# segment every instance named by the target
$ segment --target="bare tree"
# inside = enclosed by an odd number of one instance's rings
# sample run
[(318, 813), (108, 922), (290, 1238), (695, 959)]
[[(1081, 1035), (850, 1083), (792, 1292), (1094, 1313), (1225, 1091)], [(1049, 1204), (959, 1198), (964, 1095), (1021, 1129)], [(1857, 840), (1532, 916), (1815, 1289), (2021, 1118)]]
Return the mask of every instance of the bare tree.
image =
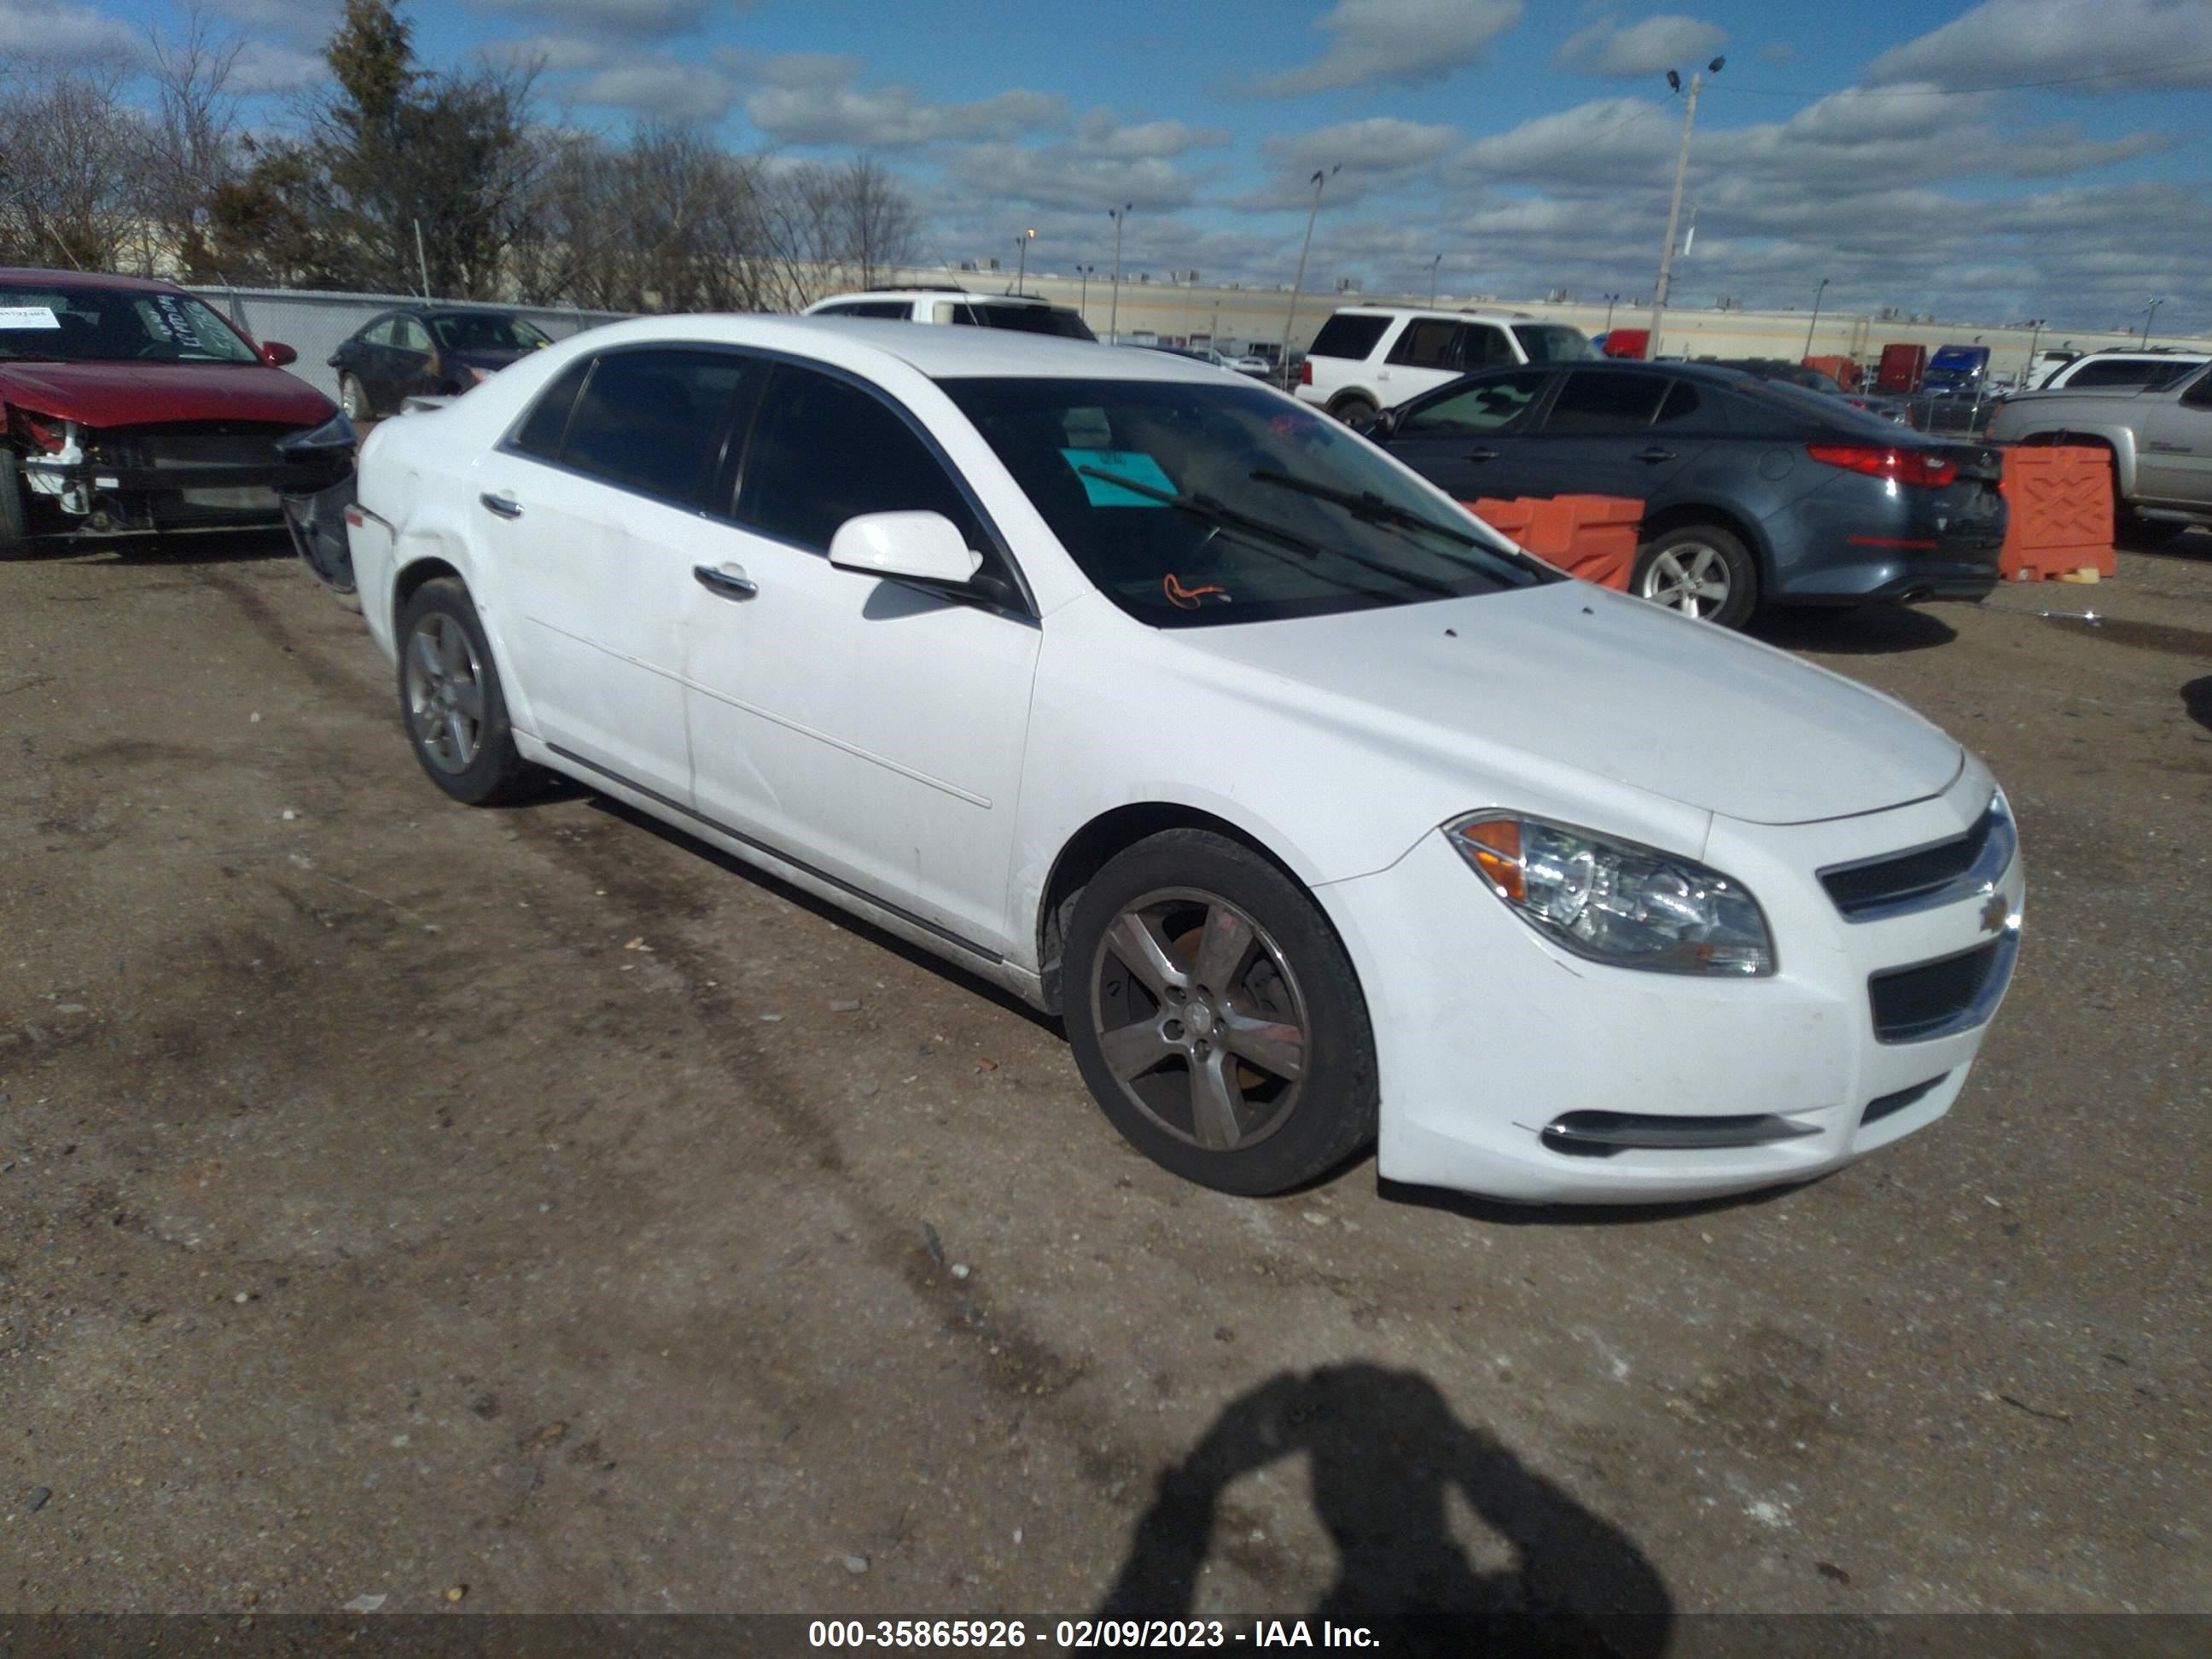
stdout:
[(835, 171), (833, 191), (842, 258), (860, 267), (860, 288), (872, 289), (887, 269), (913, 263), (920, 224), (912, 201), (891, 174), (870, 155), (863, 155)]
[(170, 39), (149, 28), (147, 72), (152, 86), (152, 110), (138, 128), (143, 142), (139, 180), (148, 218), (187, 281), (216, 276), (210, 212), (218, 193), (234, 182), (240, 172), (239, 101), (228, 86), (243, 41), (220, 36), (198, 3), (188, 11), (181, 34)]
[(21, 64), (0, 65), (0, 258), (24, 263), (96, 270), (151, 264), (153, 252), (142, 232), (136, 158), (143, 122), (122, 98), (123, 69), (97, 65), (33, 76)]

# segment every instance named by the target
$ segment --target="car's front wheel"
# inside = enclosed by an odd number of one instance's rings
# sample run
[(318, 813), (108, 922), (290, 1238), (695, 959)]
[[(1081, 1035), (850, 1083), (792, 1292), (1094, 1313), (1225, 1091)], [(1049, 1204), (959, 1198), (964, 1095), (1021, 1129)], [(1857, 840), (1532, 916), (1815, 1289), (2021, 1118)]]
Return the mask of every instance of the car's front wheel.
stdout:
[(1751, 556), (1739, 538), (1717, 526), (1693, 524), (1671, 530), (1656, 538), (1639, 551), (1632, 577), (1632, 590), (1637, 596), (1688, 616), (1729, 628), (1739, 628), (1751, 617), (1757, 602), (1757, 571)]
[(1202, 830), (1174, 830), (1149, 838), (1112, 859), (1081, 892), (1069, 924), (1066, 951), (1066, 1027), (1079, 1069), (1111, 1121), (1133, 1146), (1170, 1171), (1214, 1189), (1254, 1196), (1291, 1189), (1327, 1173), (1371, 1141), (1378, 1096), (1373, 1038), (1364, 997), (1344, 947), (1313, 900), (1277, 867), (1239, 843)]
[(517, 751), (497, 672), (479, 619), (465, 586), (455, 579), (427, 581), (410, 598), (398, 623), (398, 687), (403, 716), (411, 744), (425, 772), (448, 796), (470, 805), (488, 805), (514, 799), (530, 789), (538, 775)]
[(341, 375), (339, 400), (342, 411), (349, 422), (359, 423), (371, 419), (371, 410), (364, 387), (356, 377), (349, 373)]
[(1340, 398), (1330, 406), (1329, 413), (1346, 425), (1358, 428), (1374, 420), (1378, 412), (1377, 404), (1363, 396), (1352, 395)]

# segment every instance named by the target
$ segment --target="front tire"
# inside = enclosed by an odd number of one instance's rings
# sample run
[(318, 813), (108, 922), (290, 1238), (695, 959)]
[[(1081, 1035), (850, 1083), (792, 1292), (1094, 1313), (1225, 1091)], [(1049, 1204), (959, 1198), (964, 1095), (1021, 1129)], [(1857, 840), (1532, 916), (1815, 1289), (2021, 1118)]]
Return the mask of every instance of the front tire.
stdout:
[(1328, 412), (1344, 424), (1357, 428), (1375, 419), (1379, 411), (1376, 404), (1364, 396), (1350, 395), (1340, 398), (1330, 407)]
[(1379, 1100), (1373, 1036), (1363, 994), (1345, 949), (1312, 898), (1276, 867), (1241, 844), (1206, 830), (1175, 830), (1148, 838), (1109, 861), (1081, 893), (1067, 927), (1066, 1024), (1079, 1068), (1110, 1121), (1136, 1148), (1171, 1172), (1213, 1189), (1255, 1197), (1293, 1189), (1324, 1175), (1373, 1140)]
[(515, 745), (495, 665), (473, 605), (462, 582), (450, 578), (428, 580), (410, 597), (399, 620), (398, 680), (403, 720), (419, 762), (432, 781), (453, 799), (471, 805), (498, 805), (527, 793), (537, 779)]
[(16, 457), (12, 452), (0, 448), (0, 561), (25, 557), (31, 550), (27, 526), (27, 511)]
[(1710, 525), (1691, 525), (1673, 529), (1655, 538), (1638, 552), (1630, 588), (1638, 597), (1692, 617), (1730, 629), (1741, 628), (1752, 616), (1758, 601), (1757, 566), (1741, 540), (1730, 532)]
[(364, 388), (356, 377), (349, 373), (342, 375), (340, 382), (340, 407), (348, 421), (358, 424), (372, 418), (372, 412)]

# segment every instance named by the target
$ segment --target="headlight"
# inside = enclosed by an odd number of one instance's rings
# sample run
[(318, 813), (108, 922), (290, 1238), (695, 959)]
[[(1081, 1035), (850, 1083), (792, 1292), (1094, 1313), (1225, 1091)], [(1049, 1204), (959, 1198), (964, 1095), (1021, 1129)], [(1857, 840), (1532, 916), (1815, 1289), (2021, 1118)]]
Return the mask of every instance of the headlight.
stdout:
[(1591, 960), (1653, 971), (1733, 976), (1770, 975), (1776, 971), (1776, 957), (1760, 908), (1750, 892), (1733, 878), (1694, 861), (1566, 826), (1505, 813), (1485, 812), (1446, 825), (1446, 837), (1497, 895), (1522, 919), (1564, 948)]
[(319, 427), (287, 437), (276, 445), (279, 453), (289, 459), (304, 459), (317, 453), (353, 452), (358, 442), (357, 432), (342, 412)]

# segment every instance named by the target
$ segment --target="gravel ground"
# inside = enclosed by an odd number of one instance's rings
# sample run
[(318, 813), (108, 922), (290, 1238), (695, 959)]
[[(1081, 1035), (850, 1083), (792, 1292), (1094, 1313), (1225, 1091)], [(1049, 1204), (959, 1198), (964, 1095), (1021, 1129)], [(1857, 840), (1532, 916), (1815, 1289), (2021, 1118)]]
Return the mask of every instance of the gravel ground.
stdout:
[(2007, 587), (1984, 605), (1789, 621), (1766, 635), (1919, 707), (1989, 758), (2014, 799), (2032, 869), (2028, 937), (2016, 986), (1962, 1101), (1943, 1123), (1827, 1182), (1753, 1200), (1649, 1213), (1516, 1211), (1378, 1183), (1370, 1163), (1290, 1199), (1237, 1201), (1179, 1184), (1124, 1148), (1089, 1102), (1056, 1030), (972, 982), (582, 791), (494, 813), (452, 807), (418, 774), (362, 627), (269, 543), (48, 560), (0, 568), (0, 1607), (46, 1610), (385, 1610), (1282, 1611), (1428, 1603), (1770, 1611), (2212, 1610), (2206, 1265), (2212, 888), (2212, 540), (2124, 560), (2118, 584)]

